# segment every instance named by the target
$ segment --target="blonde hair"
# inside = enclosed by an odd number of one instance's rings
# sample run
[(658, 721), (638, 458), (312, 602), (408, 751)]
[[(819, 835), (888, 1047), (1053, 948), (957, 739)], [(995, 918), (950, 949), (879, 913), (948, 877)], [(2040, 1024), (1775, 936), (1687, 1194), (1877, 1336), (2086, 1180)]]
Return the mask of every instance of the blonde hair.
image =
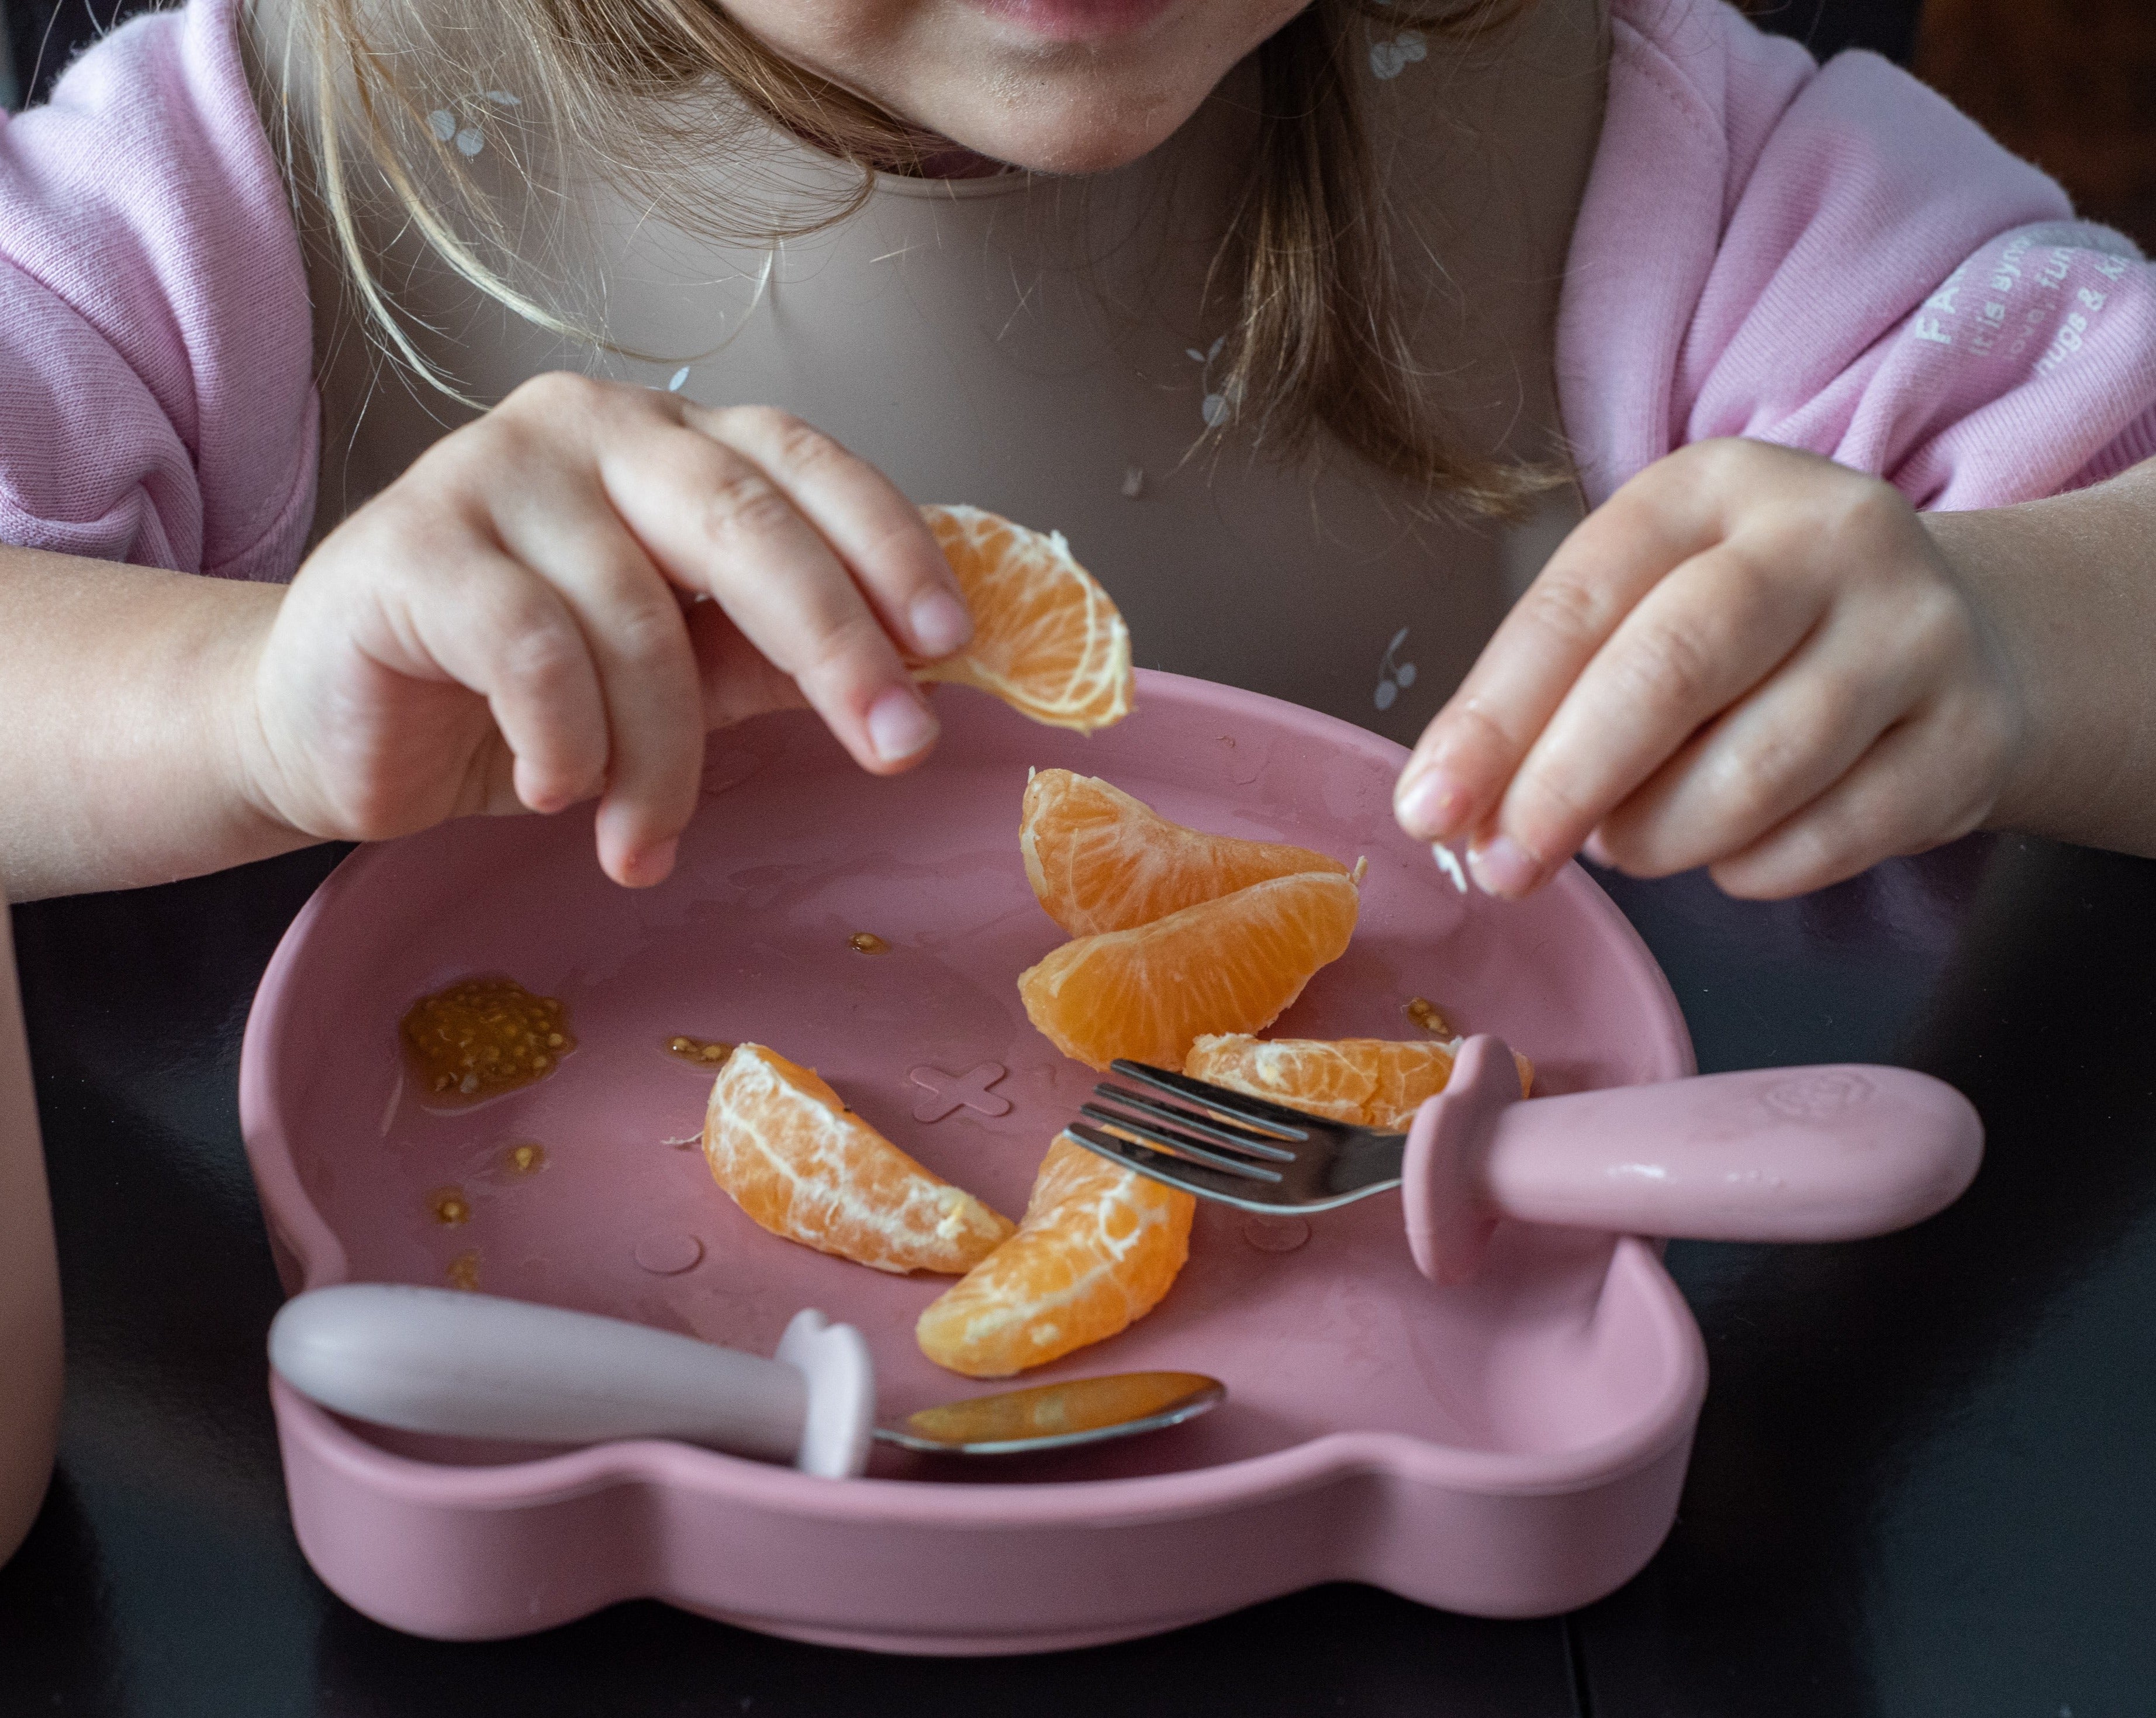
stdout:
[[(423, 353), (369, 259), (359, 212), (372, 198), (475, 287), (533, 322), (570, 338), (608, 343), (564, 306), (572, 283), (547, 267), (546, 210), (567, 211), (579, 179), (594, 176), (688, 230), (722, 240), (777, 244), (845, 220), (872, 197), (877, 172), (920, 174), (951, 145), (771, 52), (711, 0), (300, 0), (297, 47), (313, 64), (312, 189), (376, 337), (430, 383), (463, 400), (459, 385)], [(1558, 478), (1546, 468), (1496, 460), (1463, 448), (1429, 400), (1424, 372), (1414, 360), (1380, 181), (1362, 116), (1355, 70), (1368, 54), (1368, 24), (1466, 37), (1518, 14), (1533, 0), (1315, 0), (1260, 48), (1257, 141), (1207, 282), (1208, 302), (1234, 306), (1216, 372), (1227, 409), (1208, 438), (1240, 431), (1273, 459), (1298, 460), (1317, 450), (1321, 426), (1347, 450), (1416, 491), (1424, 509), (1512, 517)], [(860, 172), (846, 190), (803, 198), (793, 218), (726, 203), (718, 188), (742, 177), (711, 170), (755, 144), (759, 128), (715, 119), (712, 99), (726, 92), (772, 128), (766, 138), (801, 137)], [(495, 130), (511, 131), (521, 183), (513, 229), (507, 200), (476, 171), (457, 114), (421, 96), (446, 89), (465, 90)]]

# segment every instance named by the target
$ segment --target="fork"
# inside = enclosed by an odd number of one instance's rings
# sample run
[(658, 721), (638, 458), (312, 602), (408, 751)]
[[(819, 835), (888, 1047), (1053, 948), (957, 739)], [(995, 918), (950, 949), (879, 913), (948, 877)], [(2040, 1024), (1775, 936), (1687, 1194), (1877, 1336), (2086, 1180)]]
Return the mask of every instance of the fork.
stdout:
[(1953, 1201), (1972, 1180), (1982, 1157), (1983, 1126), (1969, 1102), (1945, 1083), (1907, 1069), (1840, 1064), (1719, 1074), (1521, 1101), (1514, 1061), (1502, 1040), (1481, 1035), (1466, 1040), (1444, 1091), (1423, 1103), (1405, 1135), (1350, 1126), (1141, 1062), (1116, 1060), (1111, 1071), (1144, 1090), (1102, 1082), (1065, 1134), (1077, 1144), (1147, 1176), (1203, 1197), (1266, 1214), (1321, 1212), (1400, 1186), (1412, 1255), (1425, 1277), (1450, 1284), (1473, 1277), (1498, 1219), (1671, 1237), (1759, 1242), (1814, 1242), (1864, 1238), (1917, 1223)]

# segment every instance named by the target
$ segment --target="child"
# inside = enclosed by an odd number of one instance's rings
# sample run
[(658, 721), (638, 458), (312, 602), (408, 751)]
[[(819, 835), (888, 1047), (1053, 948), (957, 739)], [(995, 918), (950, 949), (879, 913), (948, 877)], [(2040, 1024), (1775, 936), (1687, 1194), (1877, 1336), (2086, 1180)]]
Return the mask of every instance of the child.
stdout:
[[(960, 646), (968, 623), (907, 498), (971, 501), (1067, 533), (1126, 609), (1143, 661), (1255, 687), (1419, 742), (1398, 801), (1412, 834), (1465, 842), (1485, 888), (1525, 893), (1579, 845), (1646, 873), (1706, 863), (1737, 892), (1791, 893), (1993, 820), (2143, 846), (2156, 840), (2133, 643), (2156, 620), (2134, 568), (2156, 536), (2156, 481), (2127, 470), (2156, 451), (2156, 280), (2123, 240), (2075, 223), (2057, 189), (1883, 62), (1849, 55), (1824, 69), (1711, 0), (1553, 0), (1471, 9), (1480, 28), (1396, 0), (200, 0), (112, 36), (0, 138), (0, 873), (15, 896), (146, 882), (324, 838), (392, 836), (465, 812), (557, 810), (596, 795), (600, 861), (626, 884), (663, 877), (694, 803), (705, 728), (805, 702), (870, 770), (910, 767), (936, 733), (904, 665)], [(1565, 461), (1591, 512), (1497, 626), (1568, 512)]]

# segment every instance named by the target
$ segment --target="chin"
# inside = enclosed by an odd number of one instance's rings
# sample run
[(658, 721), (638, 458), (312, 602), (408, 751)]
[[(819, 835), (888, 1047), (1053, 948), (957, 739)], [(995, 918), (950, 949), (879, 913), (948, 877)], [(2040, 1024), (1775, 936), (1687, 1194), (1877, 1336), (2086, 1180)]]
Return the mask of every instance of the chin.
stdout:
[(1010, 167), (1044, 174), (1066, 176), (1095, 175), (1111, 172), (1137, 162), (1173, 134), (1173, 126), (1157, 134), (1137, 138), (1104, 139), (1097, 136), (1029, 140), (992, 148), (976, 148), (976, 152)]
[(1044, 173), (1072, 176), (1103, 173), (1132, 164), (1162, 145), (1190, 118), (1199, 103), (1149, 105), (1144, 111), (1105, 116), (1092, 111), (1082, 113), (1036, 112), (1011, 116), (1007, 122), (969, 126), (943, 132), (963, 147), (1012, 167)]

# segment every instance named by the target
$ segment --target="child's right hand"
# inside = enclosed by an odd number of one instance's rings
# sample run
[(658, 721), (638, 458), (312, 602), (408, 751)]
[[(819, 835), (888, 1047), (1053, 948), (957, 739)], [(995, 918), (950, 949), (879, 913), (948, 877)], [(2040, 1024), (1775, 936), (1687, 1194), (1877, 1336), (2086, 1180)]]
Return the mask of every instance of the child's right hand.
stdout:
[(973, 629), (954, 575), (913, 506), (879, 472), (798, 419), (765, 408), (706, 409), (668, 393), (558, 373), (531, 381), (485, 417), (446, 437), (326, 539), (302, 566), (254, 661), (252, 716), (241, 738), (250, 792), (267, 815), (318, 838), (385, 839), (472, 812), (555, 811), (597, 795), (598, 856), (618, 882), (645, 886), (665, 877), (697, 799), (706, 729), (805, 702), (871, 773), (896, 774), (926, 755), (937, 724), (905, 666), (962, 648)]

